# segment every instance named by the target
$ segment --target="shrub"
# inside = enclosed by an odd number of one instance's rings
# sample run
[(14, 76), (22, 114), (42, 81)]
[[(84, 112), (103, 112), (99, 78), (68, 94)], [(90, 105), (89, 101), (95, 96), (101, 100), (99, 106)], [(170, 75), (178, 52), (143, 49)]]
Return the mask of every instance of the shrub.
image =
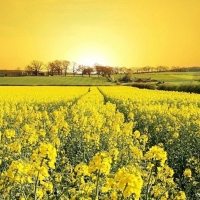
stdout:
[(192, 84), (183, 84), (178, 87), (178, 91), (188, 92), (193, 93), (200, 93), (200, 85)]
[(125, 74), (125, 76), (118, 80), (121, 82), (132, 82), (132, 74), (130, 73), (126, 73), (128, 74)]
[(177, 88), (178, 86), (170, 84), (161, 84), (159, 85), (158, 85), (157, 89), (160, 90), (173, 91), (177, 91)]
[(156, 89), (156, 85), (155, 84), (147, 83), (134, 83), (133, 82), (132, 87), (135, 87), (143, 89), (148, 89), (155, 90)]

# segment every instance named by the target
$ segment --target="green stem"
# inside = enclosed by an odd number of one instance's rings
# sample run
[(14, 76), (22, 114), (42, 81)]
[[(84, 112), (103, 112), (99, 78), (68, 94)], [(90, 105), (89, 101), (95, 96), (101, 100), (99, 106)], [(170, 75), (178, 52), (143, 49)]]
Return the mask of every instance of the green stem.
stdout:
[(149, 176), (148, 181), (148, 182), (146, 190), (146, 198), (144, 199), (148, 200), (149, 189), (151, 176), (152, 176), (152, 168)]
[(23, 186), (21, 186), (21, 190), (25, 199), (26, 200), (27, 200), (27, 198), (23, 188)]
[(37, 193), (37, 186), (39, 177), (39, 173), (38, 171), (36, 181), (34, 187), (34, 200), (37, 200), (36, 191)]
[[(39, 178), (39, 176), (40, 172), (38, 170), (36, 181), (34, 187), (34, 200), (37, 200), (37, 194), (36, 196), (38, 182)], [(44, 159), (44, 157), (41, 162), (40, 167), (42, 166)]]
[(125, 199), (124, 198), (123, 194), (125, 190), (128, 185), (128, 184), (127, 182), (122, 192), (121, 200)]
[(59, 200), (64, 193), (64, 191), (62, 191), (62, 192), (57, 198), (57, 200)]
[(98, 198), (99, 189), (98, 185), (99, 185), (100, 174), (100, 170), (98, 170), (98, 172), (96, 184), (95, 198), (95, 199)]
[(167, 188), (165, 191), (161, 193), (161, 194), (158, 198), (158, 200), (160, 200), (165, 193), (166, 192), (169, 190)]

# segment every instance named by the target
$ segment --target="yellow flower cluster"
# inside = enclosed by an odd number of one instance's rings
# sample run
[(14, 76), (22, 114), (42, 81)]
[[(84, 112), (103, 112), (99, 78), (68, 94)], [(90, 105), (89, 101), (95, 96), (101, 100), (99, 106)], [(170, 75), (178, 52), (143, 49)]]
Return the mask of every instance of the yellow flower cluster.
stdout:
[[(128, 87), (105, 87), (101, 86), (99, 88), (101, 92), (109, 102), (116, 104), (118, 110), (124, 114), (126, 121), (134, 123), (134, 131), (140, 131), (141, 135), (148, 139), (145, 148), (150, 151), (144, 155), (146, 159), (154, 161), (154, 162), (148, 164), (148, 168), (152, 170), (154, 166), (163, 165), (167, 158), (168, 157), (167, 161), (174, 171), (175, 180), (179, 188), (183, 189), (189, 198), (194, 199), (199, 199), (200, 178), (199, 174), (200, 170), (199, 150), (200, 140), (200, 103), (200, 95), (196, 94), (180, 92), (155, 91)], [(164, 150), (159, 151), (160, 147)], [(184, 196), (180, 194), (180, 198)], [(165, 150), (165, 153), (161, 151)]]
[(144, 158), (147, 160), (149, 160), (154, 163), (156, 161), (160, 161), (160, 165), (163, 166), (164, 166), (165, 162), (167, 159), (167, 153), (163, 150), (164, 149), (158, 146), (154, 146), (152, 147), (151, 147), (149, 151), (144, 155)]
[[(175, 199), (186, 200), (185, 192), (179, 190), (178, 184), (174, 182), (177, 169), (168, 164), (172, 159), (171, 155), (176, 151), (169, 152), (173, 142), (182, 142), (182, 123), (175, 126), (179, 118), (187, 120), (189, 134), (196, 135), (189, 127), (199, 124), (196, 111), (193, 115), (188, 111), (185, 115), (181, 110), (188, 110), (182, 107), (186, 101), (182, 104), (176, 98), (172, 99), (165, 97), (170, 94), (161, 93), (161, 97), (155, 93), (148, 100), (148, 91), (146, 95), (138, 89), (122, 87), (33, 87), (0, 87), (0, 199), (25, 199), (29, 200), (52, 199), (66, 200), (71, 199), (97, 200), (104, 199), (110, 200), (126, 199), (133, 200), (146, 199)], [(199, 105), (195, 95), (189, 106)], [(188, 164), (196, 166), (198, 162), (188, 159)], [(188, 124), (191, 117), (197, 120), (192, 124)], [(189, 177), (187, 171), (182, 171), (183, 177)], [(162, 137), (164, 132), (168, 137)], [(176, 111), (172, 114), (172, 108)], [(167, 113), (167, 117), (161, 116)], [(176, 101), (176, 105), (172, 102)], [(172, 142), (168, 142), (169, 138)]]

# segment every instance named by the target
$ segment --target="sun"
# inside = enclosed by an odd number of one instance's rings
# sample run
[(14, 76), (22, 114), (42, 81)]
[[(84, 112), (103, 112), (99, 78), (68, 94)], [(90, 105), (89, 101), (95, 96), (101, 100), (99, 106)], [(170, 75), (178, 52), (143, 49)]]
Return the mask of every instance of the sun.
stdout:
[(87, 66), (94, 66), (95, 63), (102, 64), (102, 65), (106, 65), (106, 59), (101, 53), (93, 52), (84, 52), (84, 53), (80, 55), (77, 61), (79, 64)]
[(82, 55), (79, 60), (79, 63), (87, 66), (92, 66), (96, 63), (102, 64), (105, 63), (104, 59), (99, 55), (97, 55), (93, 53), (88, 53), (83, 55)]
[(83, 65), (91, 66), (95, 64), (96, 62), (97, 64), (99, 59), (100, 60), (97, 56), (92, 55), (88, 55), (88, 56), (83, 57), (81, 61)]

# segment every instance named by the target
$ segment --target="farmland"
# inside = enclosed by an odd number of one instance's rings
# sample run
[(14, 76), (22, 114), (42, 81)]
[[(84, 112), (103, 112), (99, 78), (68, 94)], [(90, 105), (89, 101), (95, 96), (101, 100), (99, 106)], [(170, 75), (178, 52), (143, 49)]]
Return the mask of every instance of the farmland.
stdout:
[(90, 77), (86, 76), (82, 77), (81, 75), (76, 75), (75, 77), (73, 76), (69, 76), (65, 77), (61, 76), (34, 76), (14, 77), (0, 77), (0, 85), (10, 85), (14, 86), (18, 85), (23, 86), (31, 85), (34, 86), (45, 86), (43, 85), (52, 86), (72, 86), (77, 85), (75, 86), (90, 85), (113, 85), (113, 83), (107, 81), (107, 78), (103, 77), (98, 77), (95, 75)]
[(0, 199), (18, 199), (22, 200), (29, 199), (66, 199), (124, 199), (141, 200), (159, 199), (163, 200), (172, 199), (178, 200), (191, 199), (198, 199), (200, 194), (200, 165), (199, 158), (200, 136), (200, 95), (175, 92), (153, 91), (122, 86), (107, 87), (103, 86), (79, 87), (59, 87), (51, 86), (31, 87), (27, 86), (21, 87), (0, 86), (0, 93), (0, 186)]
[[(96, 85), (114, 85), (117, 83), (111, 82), (110, 83), (106, 77), (99, 77), (96, 75), (91, 75), (91, 77), (90, 78), (87, 74), (82, 77), (81, 75), (72, 76), (74, 75), (68, 75), (66, 76), (35, 76), (13, 77), (0, 77), (0, 85), (11, 85), (15, 86), (18, 85), (22, 86), (27, 85), (43, 85), (49, 86), (47, 85), (68, 86), (73, 86), (78, 85), (76, 86), (85, 85), (89, 86), (91, 85), (95, 86)], [(190, 83), (199, 83), (200, 78), (200, 74), (197, 72), (160, 72), (158, 73), (147, 73), (133, 74), (132, 77), (132, 81), (134, 81), (134, 78), (151, 78), (153, 84), (160, 81), (164, 81), (165, 83), (169, 83), (177, 85), (185, 83), (185, 84)], [(122, 78), (126, 74), (116, 74), (112, 76), (116, 82), (117, 81)]]
[[(196, 83), (199, 79), (200, 81), (200, 73), (196, 72), (156, 72), (158, 73), (154, 72), (156, 73), (145, 73), (133, 74), (133, 78), (151, 78), (153, 82), (163, 81), (167, 83), (175, 84), (192, 83), (190, 82)], [(120, 74), (115, 76), (116, 79), (121, 78), (122, 78), (122, 75)]]

